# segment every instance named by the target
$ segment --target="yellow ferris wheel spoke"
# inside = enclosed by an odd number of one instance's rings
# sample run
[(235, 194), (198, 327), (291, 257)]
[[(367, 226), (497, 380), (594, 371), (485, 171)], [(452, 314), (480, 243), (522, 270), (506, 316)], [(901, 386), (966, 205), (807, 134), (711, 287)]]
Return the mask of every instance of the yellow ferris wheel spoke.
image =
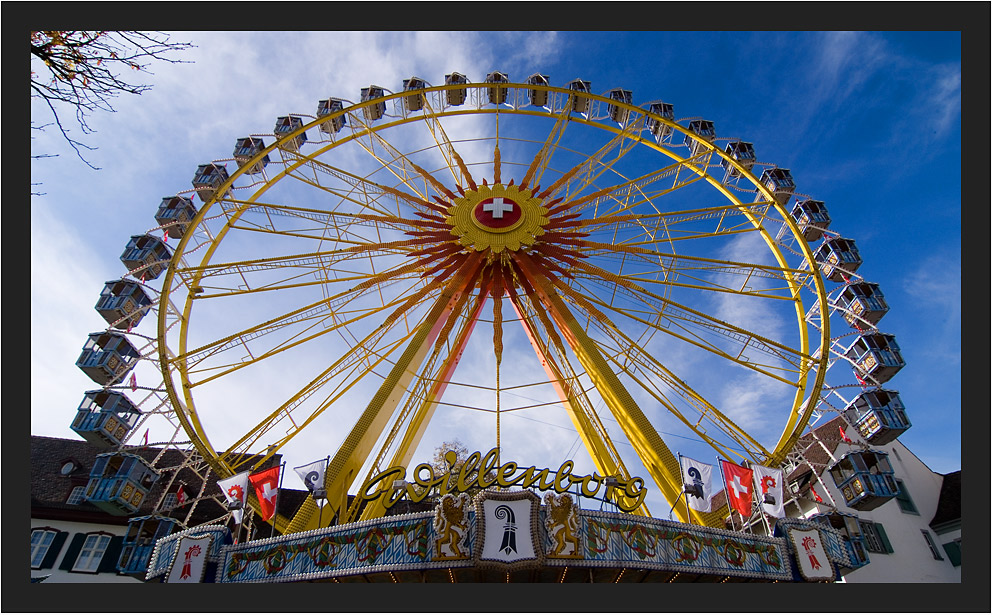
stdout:
[[(386, 140), (379, 131), (370, 130), (364, 119), (358, 121), (366, 127), (365, 131), (357, 134), (356, 142), (374, 159), (380, 163), (382, 167), (388, 170), (409, 190), (423, 200), (427, 200), (427, 194), (423, 189), (415, 185), (414, 181), (421, 177), (419, 170), (413, 166), (402, 152)], [(381, 154), (376, 151), (377, 144), (385, 151)], [(368, 139), (367, 143), (362, 137)]]
[[(321, 160), (310, 157), (301, 160), (301, 166), (307, 166), (314, 171), (314, 178), (297, 178), (330, 193), (342, 200), (360, 205), (373, 212), (385, 215), (397, 215), (399, 207), (391, 209), (375, 207), (381, 201), (390, 201), (397, 202), (401, 199), (409, 205), (423, 205), (425, 198), (419, 192), (412, 194), (373, 181), (342, 169)], [(341, 183), (341, 187), (322, 184), (322, 177), (325, 182), (333, 179)], [(423, 178), (423, 170), (408, 161), (409, 166)]]
[[(578, 260), (573, 266), (590, 274), (592, 279), (602, 280), (609, 285), (614, 286), (614, 290), (652, 309), (652, 313), (671, 321), (680, 320), (704, 327), (712, 331), (738, 341), (746, 340), (742, 351), (750, 346), (770, 355), (791, 362), (798, 360), (810, 360), (809, 356), (786, 345), (758, 334), (725, 322), (673, 300), (656, 294), (643, 287), (614, 274), (587, 264)], [(657, 326), (637, 317), (633, 311), (625, 309), (597, 298), (594, 292), (588, 300), (607, 309), (615, 311), (649, 326)], [(572, 289), (560, 281), (561, 288), (566, 289), (573, 299), (581, 303), (587, 301), (583, 294)], [(730, 358), (726, 353), (720, 352), (724, 356)]]
[[(413, 455), (445, 392), (464, 352), (484, 306), (484, 295), (477, 295), (473, 304), (465, 303), (461, 323), (454, 341), (445, 353), (444, 337), (440, 333), (433, 352), (416, 378), (402, 410), (398, 414), (368, 473), (365, 484), (386, 467), (406, 466), (411, 462)], [(366, 502), (361, 519), (378, 518), (386, 512), (381, 500)], [(383, 465), (390, 448), (394, 452), (388, 465)], [(353, 518), (354, 512), (351, 508), (345, 522)], [(431, 378), (424, 377), (429, 372), (433, 374)], [(459, 314), (453, 310), (452, 315)]]
[[(422, 97), (424, 105), (423, 120), (429, 131), (451, 174), (454, 181), (459, 185), (468, 185), (468, 178), (462, 174), (459, 164), (459, 159), (457, 151), (446, 131), (431, 103), (430, 96)], [(412, 164), (415, 169), (423, 174), (423, 170)]]
[[(329, 464), (325, 474), (325, 487), (330, 498), (335, 498), (329, 504), (335, 512), (347, 509), (346, 494), (367, 459), (390, 417), (401, 400), (404, 392), (439, 334), (443, 322), (447, 320), (452, 301), (457, 299), (468, 279), (474, 278), (482, 265), (482, 255), (477, 253), (472, 255), (449, 281), (424, 321), (416, 330), (409, 343), (389, 374)], [(313, 525), (317, 506), (309, 498), (299, 509), (290, 525), (289, 531), (300, 531)]]
[[(351, 288), (326, 299), (322, 299), (202, 345), (186, 353), (173, 357), (170, 362), (192, 366), (209, 357), (232, 347), (286, 327), (310, 320), (319, 319), (323, 321), (337, 314), (349, 314), (348, 304), (366, 295), (377, 292), (377, 287), (393, 279), (400, 279), (414, 276), (412, 272), (401, 268), (376, 276), (364, 276), (355, 278), (356, 284)], [(333, 324), (333, 328), (341, 327), (361, 318), (375, 314), (404, 300), (406, 293), (397, 293), (398, 298), (386, 305), (372, 306), (358, 310), (351, 317)]]
[[(682, 492), (682, 480), (678, 462), (631, 396), (612, 371), (594, 343), (572, 316), (543, 273), (527, 259), (514, 254), (514, 260), (532, 283), (546, 305), (550, 306), (553, 318), (597, 388), (663, 496), (670, 502), (676, 502)], [(706, 520), (694, 511), (690, 512), (698, 524), (706, 524)], [(684, 511), (676, 511), (683, 521), (687, 521)]]
[[(618, 476), (624, 479), (630, 479), (631, 475), (593, 407), (587, 393), (582, 386), (566, 355), (555, 345), (544, 344), (541, 340), (542, 321), (549, 322), (548, 318), (541, 319), (527, 315), (543, 309), (539, 304), (534, 304), (525, 296), (516, 295), (511, 297), (511, 302), (534, 350), (554, 387), (576, 430), (580, 435), (589, 454), (602, 476)], [(650, 516), (649, 508), (643, 503), (636, 508), (638, 514)]]
[[(575, 198), (592, 185), (595, 180), (610, 169), (613, 163), (621, 159), (633, 148), (638, 144), (638, 140), (634, 135), (633, 125), (615, 134), (611, 140), (586, 159), (572, 168), (543, 193), (552, 198), (556, 197), (560, 190), (565, 190), (563, 198), (567, 200)], [(610, 154), (614, 156), (605, 163), (604, 159)]]
[(567, 127), (570, 111), (568, 106), (564, 106), (556, 116), (555, 121), (544, 142), (520, 181), (520, 185), (525, 187), (532, 186), (539, 186)]
[[(610, 340), (614, 342), (613, 348), (614, 352), (606, 356), (659, 402), (717, 451), (730, 459), (739, 453), (731, 451), (725, 444), (708, 435), (701, 425), (704, 420), (711, 422), (743, 450), (749, 451), (752, 459), (759, 462), (769, 456), (769, 452), (703, 396), (659, 361), (640, 344), (626, 335), (619, 329), (602, 320), (592, 320), (593, 324)], [(658, 383), (664, 384), (686, 402), (699, 418), (692, 421), (662, 390)]]
[[(329, 408), (354, 386), (363, 380), (378, 365), (410, 338), (412, 331), (374, 351), (368, 347), (380, 341), (387, 330), (372, 333), (359, 343), (347, 354), (338, 359), (256, 425), (248, 430), (222, 454), (222, 459), (234, 458), (247, 452), (273, 430), (283, 421), (290, 421), (293, 427), (277, 440), (272, 448), (267, 448), (267, 457), (276, 452), (283, 445)], [(339, 383), (309, 415), (298, 421), (293, 418), (294, 411), (310, 398), (335, 380)]]

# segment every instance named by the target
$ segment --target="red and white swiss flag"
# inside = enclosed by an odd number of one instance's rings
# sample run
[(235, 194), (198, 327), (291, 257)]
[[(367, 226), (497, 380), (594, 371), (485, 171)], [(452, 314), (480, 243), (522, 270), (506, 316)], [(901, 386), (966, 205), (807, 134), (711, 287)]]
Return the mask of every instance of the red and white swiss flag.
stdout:
[(720, 460), (722, 468), (729, 507), (737, 511), (744, 517), (750, 516), (752, 508), (752, 490), (753, 474), (752, 470), (724, 460)]
[(273, 517), (275, 510), (277, 493), (278, 493), (280, 467), (276, 466), (266, 470), (250, 475), (249, 480), (256, 492), (260, 505), (261, 512), (264, 520), (268, 520)]

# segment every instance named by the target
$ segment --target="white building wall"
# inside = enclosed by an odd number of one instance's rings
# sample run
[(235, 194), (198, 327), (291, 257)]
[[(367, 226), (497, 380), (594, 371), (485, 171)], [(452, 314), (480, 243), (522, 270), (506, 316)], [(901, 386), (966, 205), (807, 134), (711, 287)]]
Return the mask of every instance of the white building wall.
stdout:
[(31, 522), (31, 531), (44, 527), (53, 528), (69, 534), (65, 541), (61, 546), (60, 552), (51, 568), (37, 569), (32, 568), (30, 572), (32, 578), (50, 575), (42, 582), (47, 583), (139, 583), (142, 582), (129, 576), (106, 572), (102, 573), (82, 573), (59, 569), (76, 533), (84, 534), (101, 531), (117, 536), (124, 536), (127, 526), (91, 523), (37, 518), (32, 517)]
[[(939, 537), (928, 525), (936, 513), (943, 477), (931, 470), (902, 444), (896, 440), (889, 444), (869, 447), (888, 454), (896, 478), (902, 480), (919, 514), (904, 512), (895, 498), (870, 511), (859, 511), (845, 506), (843, 497), (828, 472), (821, 473), (821, 480), (840, 512), (854, 514), (864, 521), (871, 521), (882, 525), (894, 552), (889, 554), (868, 552), (869, 564), (844, 576), (844, 583), (906, 582), (910, 583), (961, 582), (961, 566), (953, 566), (941, 545), (960, 537), (961, 531), (945, 533)], [(921, 531), (926, 530), (934, 541), (942, 560), (935, 559)], [(835, 450), (834, 457), (839, 459), (856, 446), (843, 443)], [(828, 507), (823, 505), (805, 512), (805, 516), (829, 511)], [(820, 491), (821, 483), (815, 487)]]

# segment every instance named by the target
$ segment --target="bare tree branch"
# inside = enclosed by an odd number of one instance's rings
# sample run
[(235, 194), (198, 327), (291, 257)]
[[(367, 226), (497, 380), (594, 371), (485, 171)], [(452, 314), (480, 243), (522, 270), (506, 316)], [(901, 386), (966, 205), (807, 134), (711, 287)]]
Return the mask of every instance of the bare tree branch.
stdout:
[(45, 101), (60, 132), (82, 161), (93, 169), (97, 169), (82, 156), (81, 148), (90, 151), (95, 149), (70, 136), (60, 117), (60, 111), (64, 112), (66, 107), (72, 108), (78, 125), (84, 135), (95, 132), (86, 121), (93, 111), (115, 112), (110, 101), (122, 93), (139, 95), (150, 89), (150, 85), (133, 82), (120, 74), (122, 70), (152, 75), (148, 68), (153, 61), (184, 63), (169, 56), (171, 52), (185, 50), (194, 46), (190, 43), (172, 43), (167, 34), (156, 32), (118, 31), (32, 31), (31, 36), (31, 96)]

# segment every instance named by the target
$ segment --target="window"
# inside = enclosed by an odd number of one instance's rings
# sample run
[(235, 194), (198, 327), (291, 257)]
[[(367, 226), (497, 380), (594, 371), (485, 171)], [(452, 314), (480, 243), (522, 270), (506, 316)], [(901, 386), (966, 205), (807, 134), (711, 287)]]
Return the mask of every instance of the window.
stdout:
[(860, 520), (859, 522), (866, 548), (869, 552), (880, 553), (893, 553), (893, 549), (889, 542), (885, 532), (881, 524)]
[(40, 568), (58, 532), (54, 530), (42, 529), (31, 532), (31, 567), (36, 569)]
[(925, 529), (920, 530), (924, 537), (933, 556), (934, 560), (942, 560), (944, 559), (941, 555), (929, 531)]
[(66, 501), (67, 504), (76, 505), (82, 503), (86, 487), (84, 485), (74, 487), (70, 493)]
[(919, 513), (910, 496), (906, 489), (906, 484), (901, 480), (896, 478), (897, 490), (896, 499), (902, 512), (910, 514), (918, 515)]
[(168, 493), (163, 500), (162, 505), (162, 509), (168, 510), (174, 507), (177, 503), (177, 493)]
[(111, 536), (104, 534), (91, 534), (86, 536), (85, 540), (72, 569), (73, 572), (97, 572), (101, 561), (109, 545)]

